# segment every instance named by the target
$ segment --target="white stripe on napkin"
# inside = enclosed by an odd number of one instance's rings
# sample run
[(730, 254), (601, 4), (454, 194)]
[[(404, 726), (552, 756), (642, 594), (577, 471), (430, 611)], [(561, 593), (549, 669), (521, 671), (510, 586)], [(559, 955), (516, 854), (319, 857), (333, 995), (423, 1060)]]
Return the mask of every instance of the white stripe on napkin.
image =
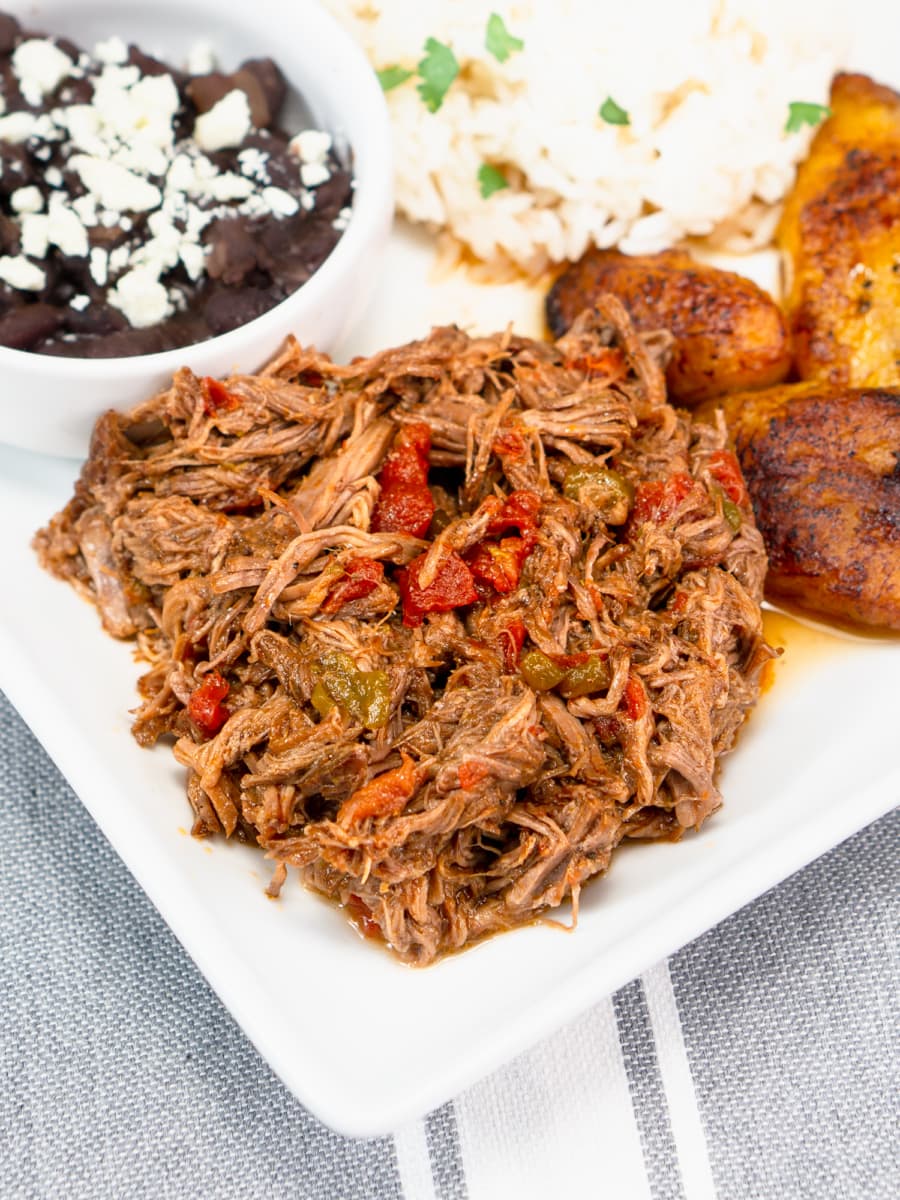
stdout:
[(407, 1200), (437, 1200), (426, 1136), (425, 1117), (408, 1123), (394, 1133), (394, 1142), (398, 1169), (403, 1195)]
[(667, 962), (663, 961), (646, 972), (642, 977), (647, 1006), (655, 1041), (659, 1070), (667, 1098), (672, 1133), (677, 1151), (686, 1200), (716, 1200), (716, 1192), (680, 1020)]
[(631, 1102), (611, 999), (607, 999), (564, 1029), (456, 1099), (455, 1107), (469, 1200), (495, 1200), (499, 1197), (516, 1196), (518, 1200), (547, 1200), (547, 1196), (586, 1195), (599, 1184), (598, 1168), (602, 1165), (602, 1195), (635, 1200), (650, 1199), (650, 1190)]

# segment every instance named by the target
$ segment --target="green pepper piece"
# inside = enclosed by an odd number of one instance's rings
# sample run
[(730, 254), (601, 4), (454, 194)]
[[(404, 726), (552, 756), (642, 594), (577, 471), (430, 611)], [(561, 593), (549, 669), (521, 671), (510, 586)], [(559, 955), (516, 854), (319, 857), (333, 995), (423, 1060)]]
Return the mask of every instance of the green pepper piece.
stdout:
[(359, 717), (367, 728), (373, 730), (387, 725), (390, 715), (390, 685), (387, 673), (382, 670), (358, 672), (363, 696)]
[(587, 695), (608, 687), (610, 682), (610, 673), (607, 663), (601, 659), (599, 655), (592, 655), (587, 661), (571, 668), (566, 672), (560, 688), (561, 694), (568, 699)]
[(535, 690), (539, 691), (550, 690), (561, 682), (565, 676), (565, 672), (553, 662), (549, 657), (539, 650), (533, 649), (526, 651), (519, 659), (519, 670), (528, 685)]
[(621, 524), (626, 521), (634, 500), (634, 489), (630, 481), (616, 471), (599, 465), (589, 463), (571, 466), (565, 476), (563, 487), (564, 494), (569, 498), (597, 508), (603, 513), (608, 524)]
[(323, 719), (337, 706), (322, 682), (317, 682), (310, 697), (312, 705)]
[(731, 529), (735, 534), (740, 530), (742, 523), (742, 514), (740, 508), (727, 495), (721, 485), (711, 480), (711, 487), (712, 493), (720, 498), (723, 516)]
[(310, 699), (319, 712), (324, 696), (340, 706), (355, 719), (370, 729), (379, 728), (387, 722), (390, 714), (390, 684), (386, 672), (380, 670), (368, 671), (359, 670), (348, 655), (342, 652), (330, 652), (322, 656), (323, 676)]

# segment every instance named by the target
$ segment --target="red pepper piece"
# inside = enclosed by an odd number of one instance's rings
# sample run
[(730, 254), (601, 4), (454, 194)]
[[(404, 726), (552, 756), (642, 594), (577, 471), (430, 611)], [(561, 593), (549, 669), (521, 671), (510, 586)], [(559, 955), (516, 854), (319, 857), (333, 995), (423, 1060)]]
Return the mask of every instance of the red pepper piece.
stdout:
[(622, 705), (628, 717), (633, 721), (638, 720), (645, 715), (647, 708), (646, 692), (642, 683), (635, 675), (630, 674), (626, 683), (623, 694)]
[(677, 472), (665, 480), (640, 483), (636, 489), (632, 520), (637, 524), (650, 521), (661, 523), (667, 520), (693, 489), (694, 482), (691, 476), (683, 472)]
[(538, 494), (525, 490), (518, 490), (511, 493), (504, 501), (498, 514), (487, 527), (487, 534), (492, 537), (497, 537), (512, 529), (516, 529), (527, 544), (530, 552), (537, 540), (536, 518), (541, 506), (541, 500)]
[(470, 790), (476, 786), (489, 774), (487, 766), (482, 762), (469, 761), (461, 763), (458, 769), (459, 787), (465, 790)]
[(380, 926), (373, 916), (370, 909), (358, 895), (351, 894), (348, 899), (346, 907), (351, 919), (366, 939), (379, 939), (383, 936)]
[(510, 429), (502, 432), (495, 438), (492, 444), (492, 453), (501, 458), (508, 458), (516, 460), (524, 458), (526, 450), (526, 444), (525, 439), (520, 431), (516, 429)]
[(610, 347), (600, 352), (568, 360), (564, 363), (567, 369), (583, 372), (589, 377), (597, 375), (617, 376), (623, 374), (626, 368), (626, 361), (623, 351), (615, 347)]
[(476, 582), (489, 585), (501, 594), (508, 594), (517, 587), (523, 563), (532, 548), (520, 537), (506, 537), (498, 541), (487, 540), (478, 544), (466, 557), (466, 561)]
[(230, 689), (229, 684), (218, 671), (213, 671), (206, 675), (203, 681), (192, 693), (188, 701), (188, 714), (194, 723), (206, 737), (213, 737), (227, 720), (231, 712), (222, 703)]
[(516, 619), (503, 629), (500, 634), (499, 641), (503, 657), (505, 672), (510, 673), (515, 672), (523, 645), (527, 635), (526, 627), (521, 620)]
[(369, 781), (354, 792), (342, 803), (337, 816), (338, 823), (348, 829), (371, 817), (383, 817), (396, 815), (402, 811), (410, 797), (415, 793), (422, 779), (421, 770), (410, 756), (401, 751), (401, 766), (382, 773)]
[(404, 532), (422, 538), (427, 531), (434, 513), (434, 501), (427, 485), (431, 434), (427, 424), (419, 422), (402, 426), (395, 437), (392, 448), (385, 460), (378, 478), (382, 493), (372, 512), (371, 529), (375, 532)]
[(211, 417), (218, 413), (232, 411), (240, 406), (240, 398), (235, 394), (231, 392), (219, 381), (211, 377), (204, 377), (201, 382), (204, 404), (204, 411)]
[(331, 589), (322, 606), (322, 612), (329, 614), (336, 613), (340, 608), (354, 600), (366, 597), (374, 591), (384, 579), (384, 566), (381, 562), (364, 557), (350, 559), (345, 565), (345, 574)]
[(419, 575), (427, 556), (423, 554), (412, 560), (407, 568), (398, 571), (396, 577), (401, 592), (404, 626), (413, 627), (421, 625), (424, 614), (430, 612), (447, 612), (457, 607), (473, 604), (478, 598), (472, 574), (465, 562), (452, 550), (441, 561), (434, 579), (427, 588), (419, 586)]
[(736, 457), (732, 452), (724, 450), (717, 450), (711, 454), (707, 464), (711, 476), (718, 482), (729, 499), (737, 505), (746, 505), (749, 499), (739, 463)]

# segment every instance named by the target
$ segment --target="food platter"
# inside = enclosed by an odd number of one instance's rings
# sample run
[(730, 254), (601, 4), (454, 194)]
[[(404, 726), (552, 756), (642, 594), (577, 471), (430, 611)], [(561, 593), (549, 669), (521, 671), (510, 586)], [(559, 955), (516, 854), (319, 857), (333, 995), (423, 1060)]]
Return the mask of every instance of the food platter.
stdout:
[[(291, 881), (277, 903), (266, 899), (267, 865), (246, 847), (191, 840), (181, 770), (166, 748), (142, 751), (130, 737), (128, 715), (139, 670), (130, 648), (103, 635), (92, 608), (40, 569), (29, 547), (32, 534), (68, 497), (78, 464), (0, 449), (0, 481), (7, 569), (18, 585), (0, 595), (0, 684), (40, 738), (92, 815), (243, 1029), (287, 1085), (318, 1118), (347, 1135), (381, 1134), (447, 1099), (885, 811), (900, 795), (900, 770), (892, 753), (900, 641), (811, 631), (789, 620), (772, 618), (771, 637), (787, 651), (721, 778), (726, 807), (701, 831), (678, 844), (638, 844), (623, 850), (608, 876), (585, 890), (576, 934), (539, 924), (496, 938), (423, 971), (410, 970), (358, 937), (342, 915)], [(487, 331), (513, 323), (522, 333), (540, 333), (540, 290), (519, 285), (476, 283), (464, 269), (441, 269), (430, 239), (400, 226), (390, 239), (379, 302), (342, 352), (363, 353), (422, 334), (432, 321), (451, 321)], [(764, 257), (755, 266), (764, 274), (773, 264)]]

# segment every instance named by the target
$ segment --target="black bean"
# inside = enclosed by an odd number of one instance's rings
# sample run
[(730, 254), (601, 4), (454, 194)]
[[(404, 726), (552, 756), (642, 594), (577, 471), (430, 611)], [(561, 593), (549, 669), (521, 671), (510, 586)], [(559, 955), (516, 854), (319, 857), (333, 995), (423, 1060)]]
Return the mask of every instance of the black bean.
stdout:
[(204, 310), (204, 317), (213, 336), (227, 332), (247, 323), (270, 309), (278, 299), (262, 289), (254, 288), (242, 288), (215, 292), (206, 303)]
[(63, 321), (63, 314), (59, 308), (43, 303), (31, 303), (0, 316), (0, 344), (17, 349), (28, 350), (45, 338), (49, 337), (59, 329)]
[(18, 21), (13, 17), (7, 14), (0, 14), (0, 53), (6, 54), (12, 51), (20, 31), (20, 26)]

